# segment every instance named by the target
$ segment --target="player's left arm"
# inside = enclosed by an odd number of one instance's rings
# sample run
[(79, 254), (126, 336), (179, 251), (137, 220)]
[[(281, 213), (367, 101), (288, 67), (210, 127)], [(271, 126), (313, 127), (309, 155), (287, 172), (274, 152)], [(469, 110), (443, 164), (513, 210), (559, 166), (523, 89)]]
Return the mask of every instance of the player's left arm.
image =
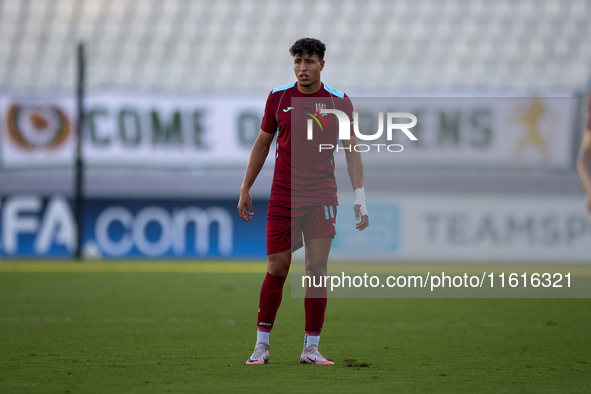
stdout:
[(342, 140), (345, 151), (348, 172), (351, 183), (356, 195), (356, 199), (354, 203), (354, 207), (355, 217), (358, 222), (355, 228), (361, 231), (368, 227), (369, 223), (368, 211), (367, 211), (365, 199), (364, 184), (363, 164), (362, 162), (361, 153), (352, 148), (357, 145), (357, 137), (353, 133), (349, 140)]
[(587, 108), (587, 113), (586, 126), (583, 132), (583, 136), (578, 158), (577, 161), (577, 169), (586, 193), (586, 202), (587, 208), (591, 213), (591, 96), (588, 96)]
[[(591, 214), (591, 129), (586, 129), (584, 132), (581, 146), (577, 162), (577, 166), (578, 172), (586, 193), (587, 208)], [(589, 113), (588, 116), (591, 116)]]

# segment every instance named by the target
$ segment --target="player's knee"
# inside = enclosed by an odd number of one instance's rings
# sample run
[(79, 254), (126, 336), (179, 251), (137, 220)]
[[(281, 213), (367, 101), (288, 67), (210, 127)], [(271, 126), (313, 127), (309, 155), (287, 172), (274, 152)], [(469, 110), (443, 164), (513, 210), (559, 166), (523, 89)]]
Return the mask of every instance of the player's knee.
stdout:
[(307, 275), (322, 276), (326, 275), (327, 273), (327, 266), (326, 262), (308, 260), (305, 267), (306, 273)]
[(268, 273), (275, 276), (284, 278), (288, 276), (290, 265), (290, 259), (275, 256), (269, 259), (268, 266)]

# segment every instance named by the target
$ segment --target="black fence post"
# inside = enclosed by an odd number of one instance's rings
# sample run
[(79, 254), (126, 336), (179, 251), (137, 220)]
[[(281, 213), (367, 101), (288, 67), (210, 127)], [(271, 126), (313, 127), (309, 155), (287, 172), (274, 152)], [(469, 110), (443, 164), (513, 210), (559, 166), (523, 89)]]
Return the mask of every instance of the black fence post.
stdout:
[(82, 237), (84, 220), (84, 202), (83, 189), (84, 169), (82, 149), (84, 114), (84, 88), (85, 68), (84, 45), (81, 41), (77, 47), (77, 106), (76, 141), (75, 190), (74, 203), (75, 217), (77, 228), (76, 259), (82, 260)]

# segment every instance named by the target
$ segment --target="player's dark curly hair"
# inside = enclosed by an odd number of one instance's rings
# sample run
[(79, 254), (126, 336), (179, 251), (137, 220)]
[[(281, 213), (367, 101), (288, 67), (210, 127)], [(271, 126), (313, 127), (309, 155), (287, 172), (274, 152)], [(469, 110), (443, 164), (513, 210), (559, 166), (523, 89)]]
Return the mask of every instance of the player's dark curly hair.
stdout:
[(307, 55), (311, 56), (316, 54), (321, 61), (323, 60), (326, 48), (325, 44), (320, 41), (320, 40), (312, 38), (303, 38), (296, 41), (290, 49), (290, 53), (292, 56), (299, 55)]

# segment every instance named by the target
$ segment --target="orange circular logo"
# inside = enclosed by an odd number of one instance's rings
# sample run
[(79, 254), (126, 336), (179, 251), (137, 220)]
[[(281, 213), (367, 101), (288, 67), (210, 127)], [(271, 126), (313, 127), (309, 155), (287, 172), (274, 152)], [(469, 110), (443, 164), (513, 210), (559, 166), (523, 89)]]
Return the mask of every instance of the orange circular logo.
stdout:
[(58, 148), (67, 139), (71, 132), (71, 126), (69, 121), (63, 110), (54, 105), (33, 105), (13, 104), (8, 111), (7, 120), (8, 137), (18, 146), (26, 150), (34, 150), (45, 149), (50, 150)]

